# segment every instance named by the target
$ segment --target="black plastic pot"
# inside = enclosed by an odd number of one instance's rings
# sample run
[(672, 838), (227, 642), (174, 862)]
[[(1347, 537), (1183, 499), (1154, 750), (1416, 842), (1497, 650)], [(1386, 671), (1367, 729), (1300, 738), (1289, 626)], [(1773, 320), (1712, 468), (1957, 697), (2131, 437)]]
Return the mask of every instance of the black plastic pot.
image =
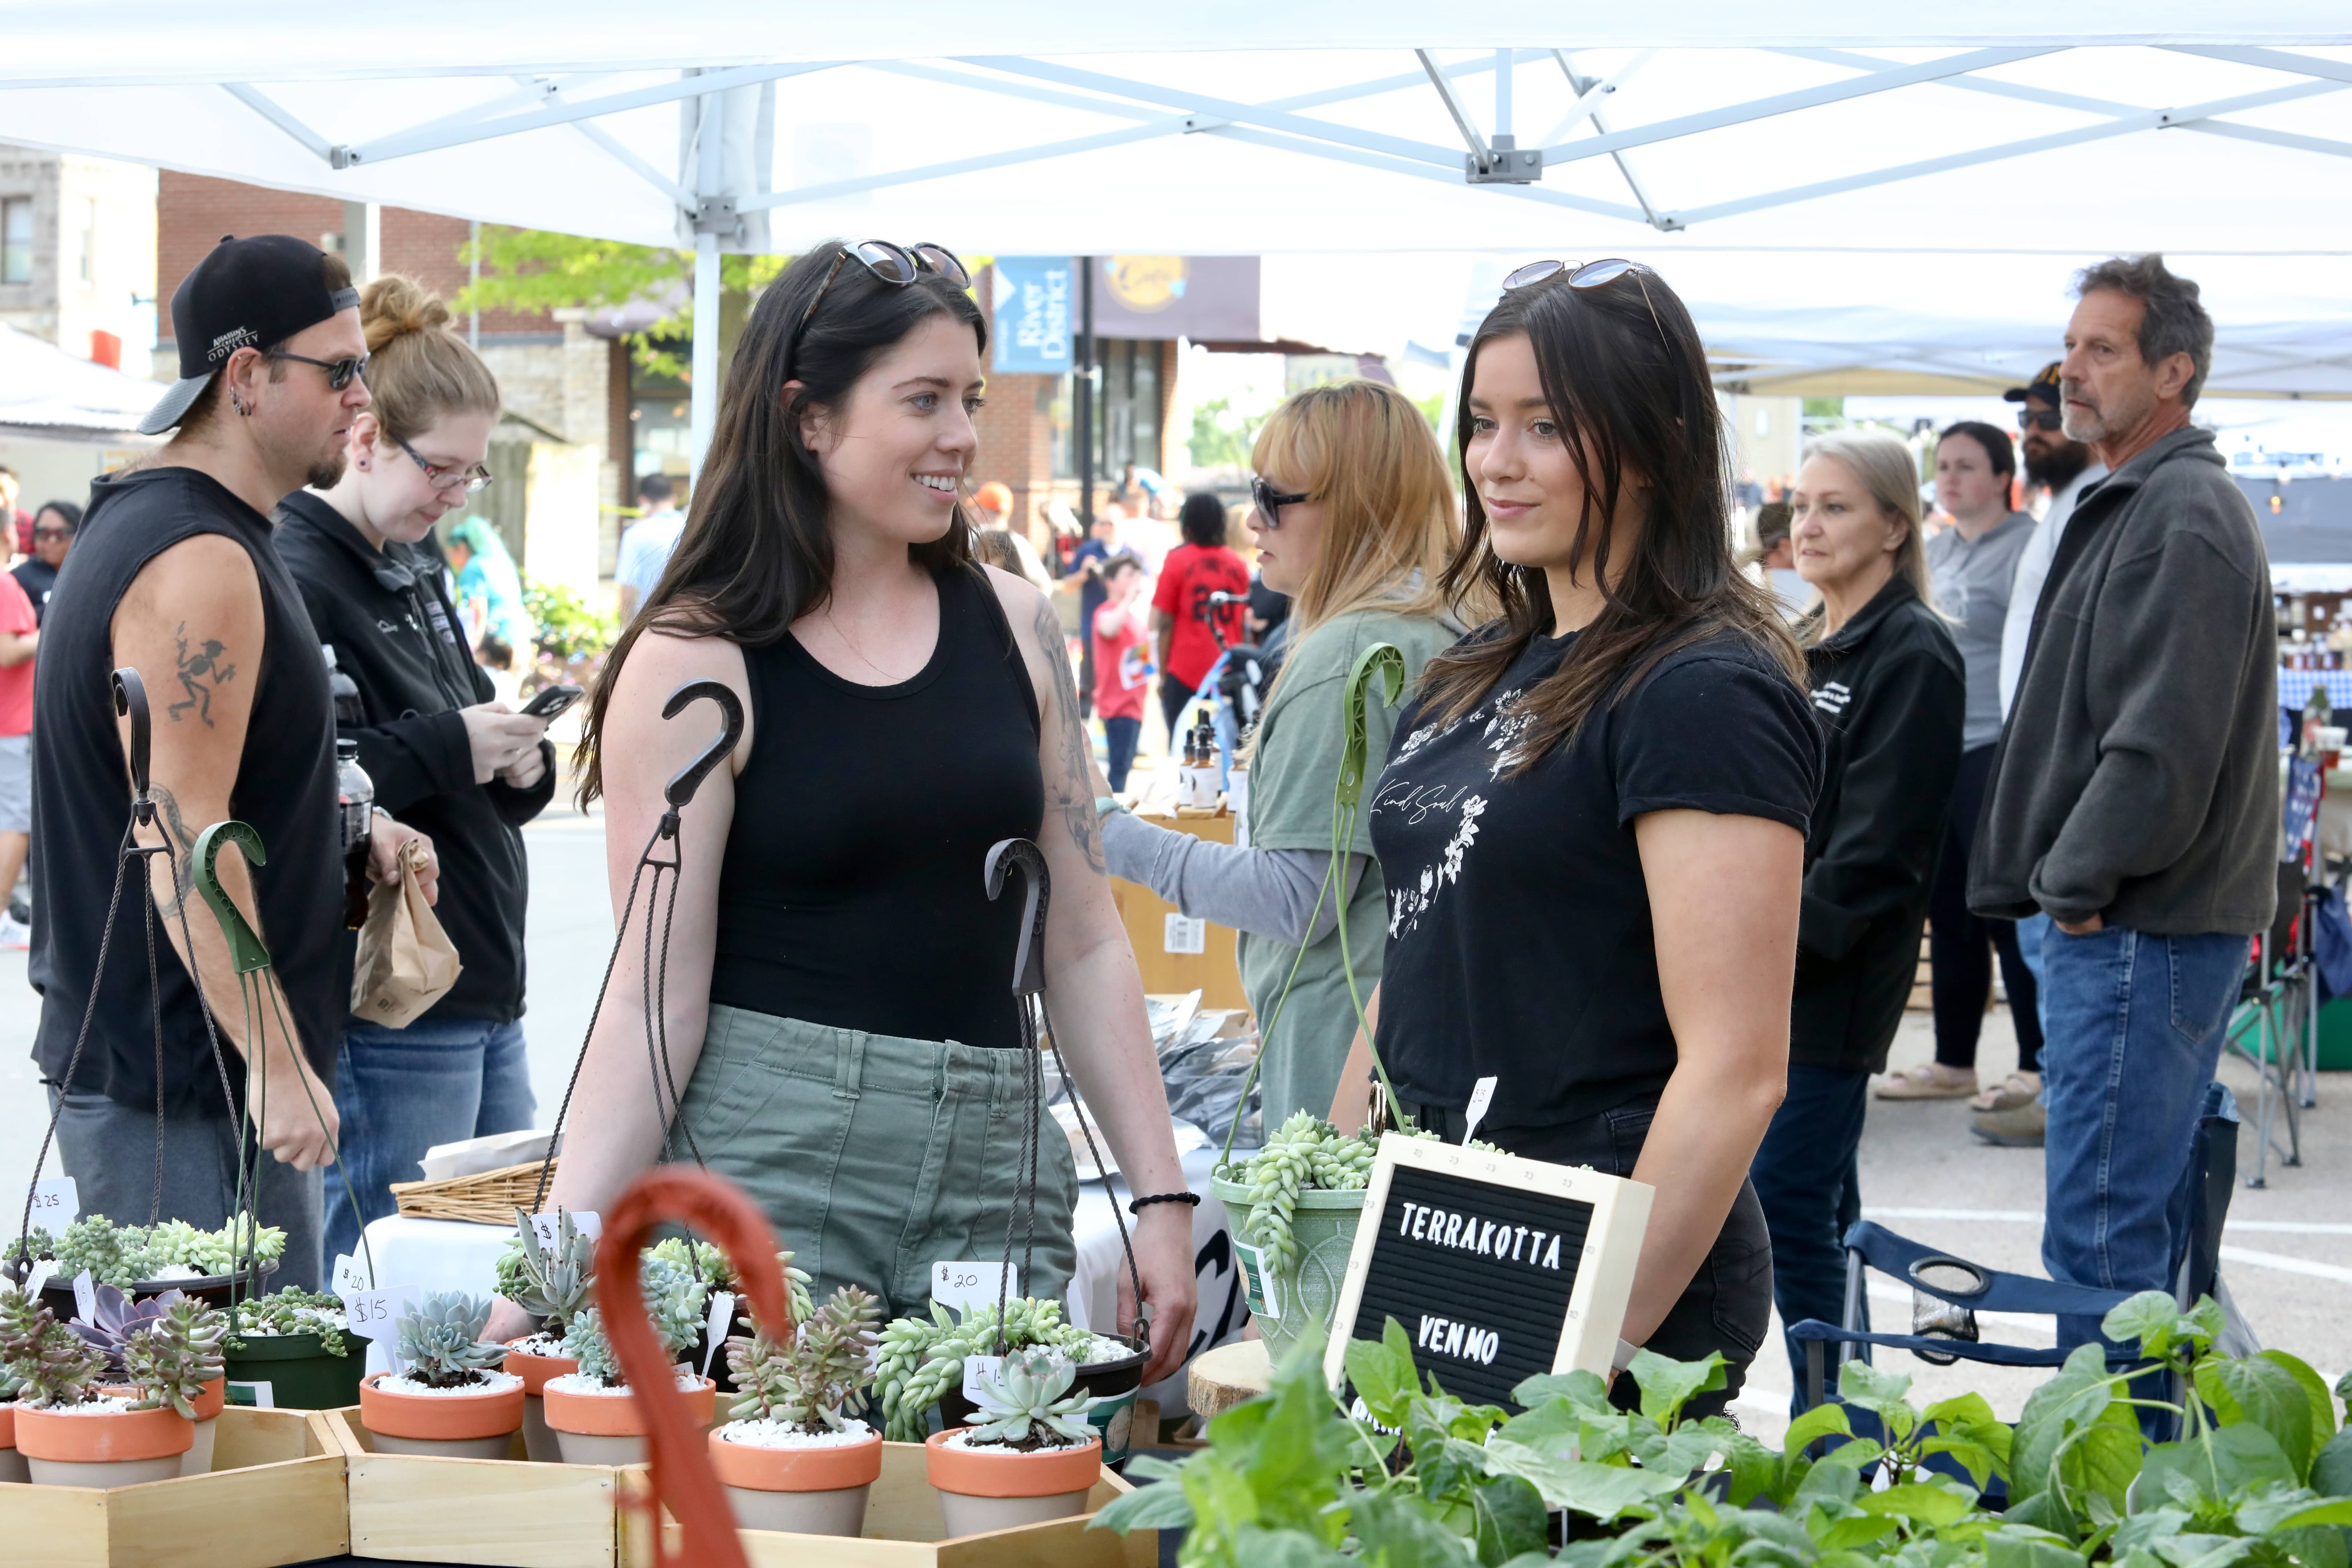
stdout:
[(318, 1331), (278, 1335), (245, 1334), (236, 1342), (238, 1348), (223, 1352), (231, 1403), (258, 1403), (251, 1390), (239, 1391), (237, 1384), (268, 1384), (270, 1404), (278, 1408), (310, 1410), (341, 1408), (358, 1404), (358, 1390), (366, 1367), (364, 1344), (347, 1334), (345, 1355), (329, 1354)]
[[(1091, 1418), (1104, 1438), (1104, 1463), (1111, 1466), (1124, 1461), (1129, 1446), (1124, 1415), (1130, 1415), (1133, 1403), (1141, 1387), (1141, 1373), (1150, 1352), (1149, 1343), (1129, 1336), (1106, 1336), (1139, 1348), (1126, 1357), (1078, 1367), (1073, 1387), (1103, 1399)], [(957, 1384), (947, 1388), (938, 1405), (943, 1428), (950, 1429), (969, 1424), (976, 1409)]]
[[(135, 1301), (176, 1289), (225, 1310), (229, 1306), (232, 1295), (247, 1277), (242, 1268), (236, 1274), (136, 1282), (125, 1294)], [(42, 1288), (41, 1298), (61, 1322), (73, 1319), (79, 1312), (71, 1279), (53, 1274)], [(277, 1261), (262, 1261), (258, 1269), (265, 1281), (278, 1269)]]

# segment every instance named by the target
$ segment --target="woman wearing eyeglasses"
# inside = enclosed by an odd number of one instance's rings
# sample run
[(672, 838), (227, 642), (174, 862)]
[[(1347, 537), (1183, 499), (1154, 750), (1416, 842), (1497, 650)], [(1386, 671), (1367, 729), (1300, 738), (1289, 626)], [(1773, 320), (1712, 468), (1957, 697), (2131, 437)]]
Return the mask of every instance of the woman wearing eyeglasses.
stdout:
[[(1346, 910), (1348, 957), (1366, 994), (1380, 977), (1387, 895), (1362, 823), (1336, 875), (1331, 868), (1333, 790), (1345, 746), (1344, 684), (1364, 649), (1385, 641), (1402, 650), (1411, 676), (1465, 630), (1438, 580), (1461, 535), (1441, 451), (1423, 415), (1393, 387), (1356, 380), (1298, 394), (1271, 414), (1255, 440), (1252, 531), (1266, 586), (1294, 596), (1288, 652), (1256, 726), (1251, 758), (1248, 847), (1223, 845), (1160, 828), (1116, 809), (1104, 818), (1105, 856), (1114, 875), (1149, 886), (1184, 912), (1239, 930), (1238, 963), (1244, 989), (1266, 1035), (1260, 1072), (1265, 1128), (1303, 1109), (1320, 1116), (1329, 1107), (1356, 1025), (1338, 924)], [(1384, 757), (1393, 714), (1376, 696), (1367, 705), (1368, 758)]]
[(1133, 961), (1103, 868), (1089, 755), (1061, 623), (1044, 595), (1012, 574), (974, 564), (959, 499), (975, 453), (987, 332), (961, 264), (942, 247), (866, 242), (812, 248), (759, 298), (740, 342), (685, 531), (661, 578), (611, 655), (591, 710), (583, 795), (605, 798), (608, 864), (616, 920), (666, 804), (664, 784), (712, 742), (715, 713), (705, 702), (666, 722), (662, 707), (686, 681), (717, 680), (740, 699), (745, 731), (681, 815), (675, 908), (662, 913), (668, 1070), (683, 1106), (655, 1089), (646, 1042), (645, 951), (633, 927), (583, 1058), (551, 1203), (600, 1211), (657, 1158), (697, 1159), (751, 1192), (822, 1294), (844, 1283), (875, 1291), (890, 1316), (923, 1309), (934, 1263), (998, 1260), (1012, 1229), (1018, 1292), (1057, 1299), (1072, 1278), (1075, 1175), (1066, 1137), (1047, 1120), (1038, 1151), (1034, 1227), (1018, 1213), (1029, 1053), (1012, 990), (1022, 897), (986, 898), (984, 858), (1003, 838), (1034, 839), (1053, 876), (1043, 960), (1055, 1036), (1138, 1202), (1135, 1251), (1152, 1314), (1150, 1381), (1173, 1368), (1189, 1342), (1194, 1281), (1190, 1212)]
[(492, 374), (451, 327), (446, 306), (410, 279), (385, 275), (369, 285), (360, 302), (372, 405), (353, 417), (341, 478), (329, 489), (294, 491), (278, 509), (276, 538), (333, 668), (338, 737), (355, 741), (380, 807), (430, 836), (442, 861), (442, 895), (435, 910), (464, 964), (455, 987), (403, 1028), (356, 1016), (349, 1020), (337, 1075), (341, 1159), (361, 1214), (329, 1184), (325, 1257), (358, 1251), (358, 1225), (394, 1211), (388, 1184), (419, 1178), (419, 1161), (432, 1145), (530, 1127), (534, 1110), (522, 1025), (527, 859), (519, 829), (548, 804), (556, 784), (544, 722), (494, 702), (488, 676), (475, 664), (437, 560), (419, 544), (439, 521), (488, 482), (483, 462), (501, 402)]
[[(1450, 589), (1482, 584), (1500, 598), (1502, 615), (1431, 661), (1366, 807), (1391, 901), (1377, 1045), (1407, 1115), (1452, 1142), (1465, 1138), (1474, 1099), (1485, 1108), (1475, 1134), (1516, 1153), (1638, 1179), (1655, 1194), (1622, 1331), (1623, 1341), (1681, 1360), (1724, 1354), (1730, 1382), (1687, 1408), (1706, 1415), (1733, 1398), (1767, 1331), (1771, 1305), (1769, 1241), (1747, 1169), (1784, 1090), (1805, 834), (1819, 782), (1819, 733), (1809, 711), (1798, 652), (1769, 595), (1739, 574), (1729, 550), (1723, 428), (1700, 340), (1679, 300), (1655, 273), (1617, 260), (1579, 268), (1544, 262), (1517, 271), (1469, 345), (1457, 430), (1468, 525), (1444, 580)], [(1363, 1076), (1349, 1072), (1336, 1110), (1361, 1120)]]

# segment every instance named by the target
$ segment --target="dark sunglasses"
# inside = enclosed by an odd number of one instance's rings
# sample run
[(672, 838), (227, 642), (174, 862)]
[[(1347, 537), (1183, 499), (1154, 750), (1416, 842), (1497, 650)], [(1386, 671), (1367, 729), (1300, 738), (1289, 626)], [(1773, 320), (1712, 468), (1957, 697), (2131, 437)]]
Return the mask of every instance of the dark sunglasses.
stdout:
[(1282, 527), (1278, 510), (1283, 505), (1303, 503), (1312, 499), (1308, 494), (1276, 491), (1262, 478), (1254, 478), (1251, 484), (1251, 493), (1255, 506), (1268, 531), (1275, 531)]
[(68, 538), (72, 536), (72, 530), (58, 527), (37, 527), (32, 533), (35, 540)]
[(2021, 408), (2017, 415), (2017, 424), (2021, 432), (2037, 428), (2053, 433), (2062, 429), (2063, 416), (2061, 411), (2053, 409), (2038, 411)]
[(321, 360), (282, 351), (268, 351), (263, 357), (308, 363), (328, 371), (328, 383), (331, 390), (342, 391), (355, 377), (364, 383), (369, 356), (348, 357), (331, 361)]
[(1528, 263), (1512, 271), (1503, 280), (1502, 289), (1509, 290), (1529, 286), (1566, 272), (1566, 285), (1572, 289), (1582, 290), (1602, 287), (1630, 273), (1633, 276), (1663, 341), (1666, 336), (1646, 289), (1643, 276), (1649, 269), (1625, 258), (1608, 258), (1588, 263), (1548, 259)]
[(847, 260), (856, 259), (877, 279), (890, 286), (903, 288), (912, 285), (923, 270), (941, 276), (959, 289), (971, 288), (971, 277), (961, 261), (943, 246), (923, 241), (907, 248), (887, 241), (869, 239), (838, 248), (830, 269), (796, 325), (785, 356), (785, 379), (789, 380), (796, 363), (797, 345), (815, 311)]

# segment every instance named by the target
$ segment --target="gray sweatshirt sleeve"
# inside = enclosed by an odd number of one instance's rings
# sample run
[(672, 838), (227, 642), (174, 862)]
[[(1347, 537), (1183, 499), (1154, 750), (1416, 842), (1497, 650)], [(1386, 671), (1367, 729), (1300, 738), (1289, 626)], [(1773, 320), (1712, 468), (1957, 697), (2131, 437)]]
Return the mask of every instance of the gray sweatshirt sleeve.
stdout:
[[(1159, 827), (1121, 810), (1109, 814), (1101, 823), (1106, 859), (1110, 873), (1149, 888), (1184, 914), (1298, 946), (1320, 940), (1336, 928), (1339, 900), (1336, 884), (1316, 912), (1331, 857), (1325, 851), (1242, 848)], [(1370, 867), (1370, 856), (1351, 855), (1344, 872), (1349, 889), (1359, 886)]]

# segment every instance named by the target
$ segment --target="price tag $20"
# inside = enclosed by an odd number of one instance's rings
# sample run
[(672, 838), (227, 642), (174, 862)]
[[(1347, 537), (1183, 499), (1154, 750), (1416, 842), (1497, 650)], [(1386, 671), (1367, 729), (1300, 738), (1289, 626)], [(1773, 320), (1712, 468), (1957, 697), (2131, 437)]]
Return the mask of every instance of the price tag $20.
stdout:
[(993, 1309), (1002, 1295), (1009, 1298), (1020, 1294), (1015, 1266), (1008, 1262), (941, 1261), (933, 1264), (931, 1278), (931, 1299), (961, 1312), (980, 1305)]

